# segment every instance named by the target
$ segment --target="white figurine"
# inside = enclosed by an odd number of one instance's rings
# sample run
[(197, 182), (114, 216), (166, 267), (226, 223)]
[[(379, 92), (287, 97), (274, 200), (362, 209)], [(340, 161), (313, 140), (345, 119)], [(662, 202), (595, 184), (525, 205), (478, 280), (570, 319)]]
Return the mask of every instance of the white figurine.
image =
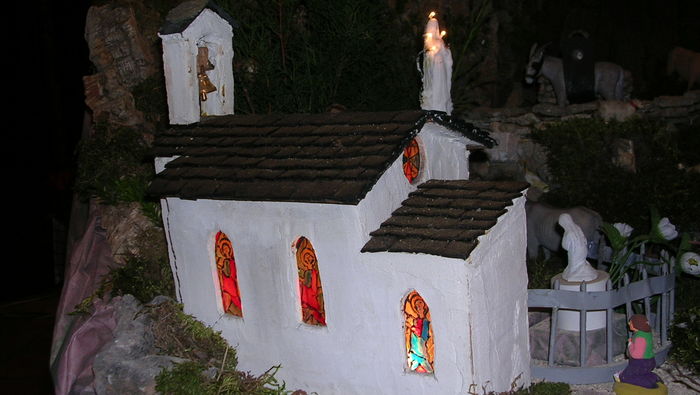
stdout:
[(451, 88), (452, 68), (453, 62), (450, 49), (446, 47), (442, 37), (445, 33), (440, 31), (438, 22), (433, 13), (431, 13), (425, 29), (424, 38), (423, 85), (423, 90), (421, 94), (421, 108), (425, 110), (432, 110), (443, 111), (450, 115), (453, 108), (451, 98)]
[(587, 244), (587, 240), (581, 229), (573, 220), (569, 214), (564, 213), (560, 215), (558, 223), (564, 228), (564, 235), (562, 241), (562, 247), (568, 251), (568, 265), (562, 274), (562, 278), (567, 281), (574, 282), (591, 281), (597, 278), (598, 274), (596, 270), (588, 263), (586, 259), (588, 251)]

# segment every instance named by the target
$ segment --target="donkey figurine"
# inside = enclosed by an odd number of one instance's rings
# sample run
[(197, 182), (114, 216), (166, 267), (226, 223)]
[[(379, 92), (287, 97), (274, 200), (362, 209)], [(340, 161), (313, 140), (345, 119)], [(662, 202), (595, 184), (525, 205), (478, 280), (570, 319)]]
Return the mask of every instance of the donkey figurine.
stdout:
[(525, 204), (527, 229), (527, 253), (529, 258), (534, 259), (538, 257), (540, 245), (545, 248), (545, 256), (549, 257), (549, 252), (555, 252), (559, 250), (561, 246), (562, 236), (561, 230), (558, 225), (559, 216), (565, 213), (570, 215), (573, 220), (581, 229), (589, 244), (589, 251), (596, 251), (599, 237), (598, 229), (603, 223), (602, 217), (596, 212), (588, 208), (582, 206), (578, 206), (570, 208), (558, 208), (544, 203), (527, 200)]
[[(561, 58), (549, 56), (545, 56), (545, 49), (550, 44), (540, 45), (536, 43), (531, 47), (528, 63), (526, 69), (525, 83), (532, 84), (540, 74), (550, 81), (553, 87), (557, 100), (558, 106), (567, 106), (567, 99), (563, 63)], [(610, 62), (596, 62), (594, 66), (594, 89), (596, 94), (607, 100), (625, 100), (625, 82), (631, 80), (631, 74), (618, 65)]]

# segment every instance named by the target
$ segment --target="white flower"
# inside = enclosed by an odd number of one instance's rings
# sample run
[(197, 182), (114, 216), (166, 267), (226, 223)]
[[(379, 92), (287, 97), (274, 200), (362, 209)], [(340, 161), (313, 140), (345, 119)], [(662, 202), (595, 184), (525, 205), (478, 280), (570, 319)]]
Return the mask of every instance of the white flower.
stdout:
[(669, 241), (674, 239), (678, 236), (678, 232), (676, 230), (675, 226), (671, 223), (667, 217), (663, 217), (658, 223), (657, 228), (659, 233), (665, 240)]
[(613, 225), (623, 237), (628, 238), (631, 234), (634, 229), (629, 225), (625, 223), (616, 223)]
[(681, 267), (683, 271), (689, 274), (696, 276), (700, 276), (700, 257), (697, 253), (691, 252), (685, 252), (681, 257)]

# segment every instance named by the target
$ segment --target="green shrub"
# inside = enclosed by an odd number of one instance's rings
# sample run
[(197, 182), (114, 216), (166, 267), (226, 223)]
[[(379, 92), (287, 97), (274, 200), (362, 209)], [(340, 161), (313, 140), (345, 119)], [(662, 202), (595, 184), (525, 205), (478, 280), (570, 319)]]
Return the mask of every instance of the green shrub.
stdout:
[(182, 306), (170, 301), (150, 307), (149, 314), (155, 319), (152, 328), (155, 338), (155, 345), (162, 353), (190, 360), (179, 364), (168, 370), (163, 370), (156, 378), (156, 390), (164, 394), (240, 394), (263, 395), (286, 394), (284, 383), (279, 383), (275, 376), (280, 367), (274, 366), (260, 376), (254, 376), (249, 373), (238, 371), (236, 353), (221, 336), (219, 332), (213, 330), (191, 316), (183, 313)]
[(174, 282), (170, 267), (167, 259), (157, 260), (145, 260), (135, 256), (129, 256), (123, 266), (114, 269), (110, 272), (110, 276), (113, 295), (119, 295), (130, 294), (143, 303), (148, 303), (155, 297), (159, 295), (174, 296)]
[[(687, 133), (668, 130), (657, 123), (641, 119), (608, 123), (595, 119), (575, 119), (554, 124), (544, 130), (532, 132), (532, 138), (547, 149), (547, 162), (551, 175), (551, 190), (544, 199), (557, 206), (569, 206), (582, 205), (598, 211), (608, 223), (625, 222), (638, 229), (647, 227), (649, 221), (649, 206), (655, 206), (684, 232), (700, 229), (700, 216), (688, 214), (700, 212), (700, 174), (681, 170), (677, 164), (687, 162), (684, 137)], [(616, 156), (615, 143), (617, 139), (627, 139), (633, 142), (637, 172), (632, 173), (624, 170), (614, 164), (612, 158)], [(696, 125), (695, 132), (700, 132)]]
[(541, 382), (533, 384), (529, 389), (528, 387), (526, 394), (537, 395), (566, 395), (571, 393), (570, 385), (565, 383), (555, 382)]
[(673, 345), (671, 352), (671, 358), (680, 364), (691, 370), (695, 375), (700, 374), (700, 306), (695, 306), (685, 310), (677, 311), (675, 314), (673, 324), (670, 331), (670, 339)]
[(126, 202), (143, 201), (148, 183), (153, 173), (152, 166), (148, 161), (148, 148), (139, 131), (124, 128), (114, 129), (109, 129), (102, 126), (98, 126), (94, 135), (88, 138), (83, 138), (79, 145), (78, 166), (78, 173), (75, 186), (76, 191), (82, 198), (99, 197), (105, 204), (114, 204), (118, 202)]
[(559, 254), (553, 253), (549, 259), (545, 259), (541, 256), (533, 260), (528, 258), (527, 262), (528, 284), (528, 289), (547, 289), (551, 288), (551, 278), (558, 274), (563, 272), (567, 264), (566, 258), (562, 258)]
[(110, 128), (103, 125), (97, 125), (95, 134), (88, 138), (83, 138), (78, 147), (78, 172), (75, 184), (75, 190), (82, 199), (97, 197), (105, 204), (112, 205), (122, 202), (139, 202), (145, 215), (156, 225), (162, 227), (162, 221), (159, 202), (151, 200), (147, 195), (147, 188), (154, 175), (153, 160), (149, 147), (142, 134), (138, 131), (126, 128)]

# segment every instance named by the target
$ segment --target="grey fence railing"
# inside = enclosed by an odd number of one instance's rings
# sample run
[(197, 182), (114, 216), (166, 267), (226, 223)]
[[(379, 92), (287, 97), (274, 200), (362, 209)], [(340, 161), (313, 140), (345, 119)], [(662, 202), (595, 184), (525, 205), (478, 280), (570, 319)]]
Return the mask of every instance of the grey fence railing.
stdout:
[[(618, 288), (613, 288), (608, 280), (607, 291), (587, 292), (585, 281), (581, 286), (581, 292), (560, 290), (556, 283), (553, 289), (532, 289), (528, 291), (528, 306), (530, 310), (551, 310), (549, 330), (549, 343), (546, 361), (531, 360), (531, 375), (535, 378), (572, 384), (587, 384), (609, 382), (613, 380), (613, 374), (622, 370), (627, 366), (628, 361), (613, 354), (614, 315), (621, 314), (623, 309), (626, 316), (625, 324), (635, 312), (647, 315), (654, 332), (656, 340), (654, 345), (657, 367), (665, 361), (671, 345), (668, 336), (669, 327), (673, 318), (675, 277), (672, 266), (662, 265), (656, 274), (651, 274), (642, 265), (636, 274), (639, 279), (631, 282), (627, 273)], [(558, 332), (557, 325), (558, 312), (562, 309), (580, 311), (579, 354), (578, 366), (570, 366), (555, 362), (556, 342)], [(605, 364), (588, 367), (586, 363), (587, 358), (586, 313), (592, 311), (606, 311), (605, 344)], [(626, 336), (622, 348), (626, 349)]]

